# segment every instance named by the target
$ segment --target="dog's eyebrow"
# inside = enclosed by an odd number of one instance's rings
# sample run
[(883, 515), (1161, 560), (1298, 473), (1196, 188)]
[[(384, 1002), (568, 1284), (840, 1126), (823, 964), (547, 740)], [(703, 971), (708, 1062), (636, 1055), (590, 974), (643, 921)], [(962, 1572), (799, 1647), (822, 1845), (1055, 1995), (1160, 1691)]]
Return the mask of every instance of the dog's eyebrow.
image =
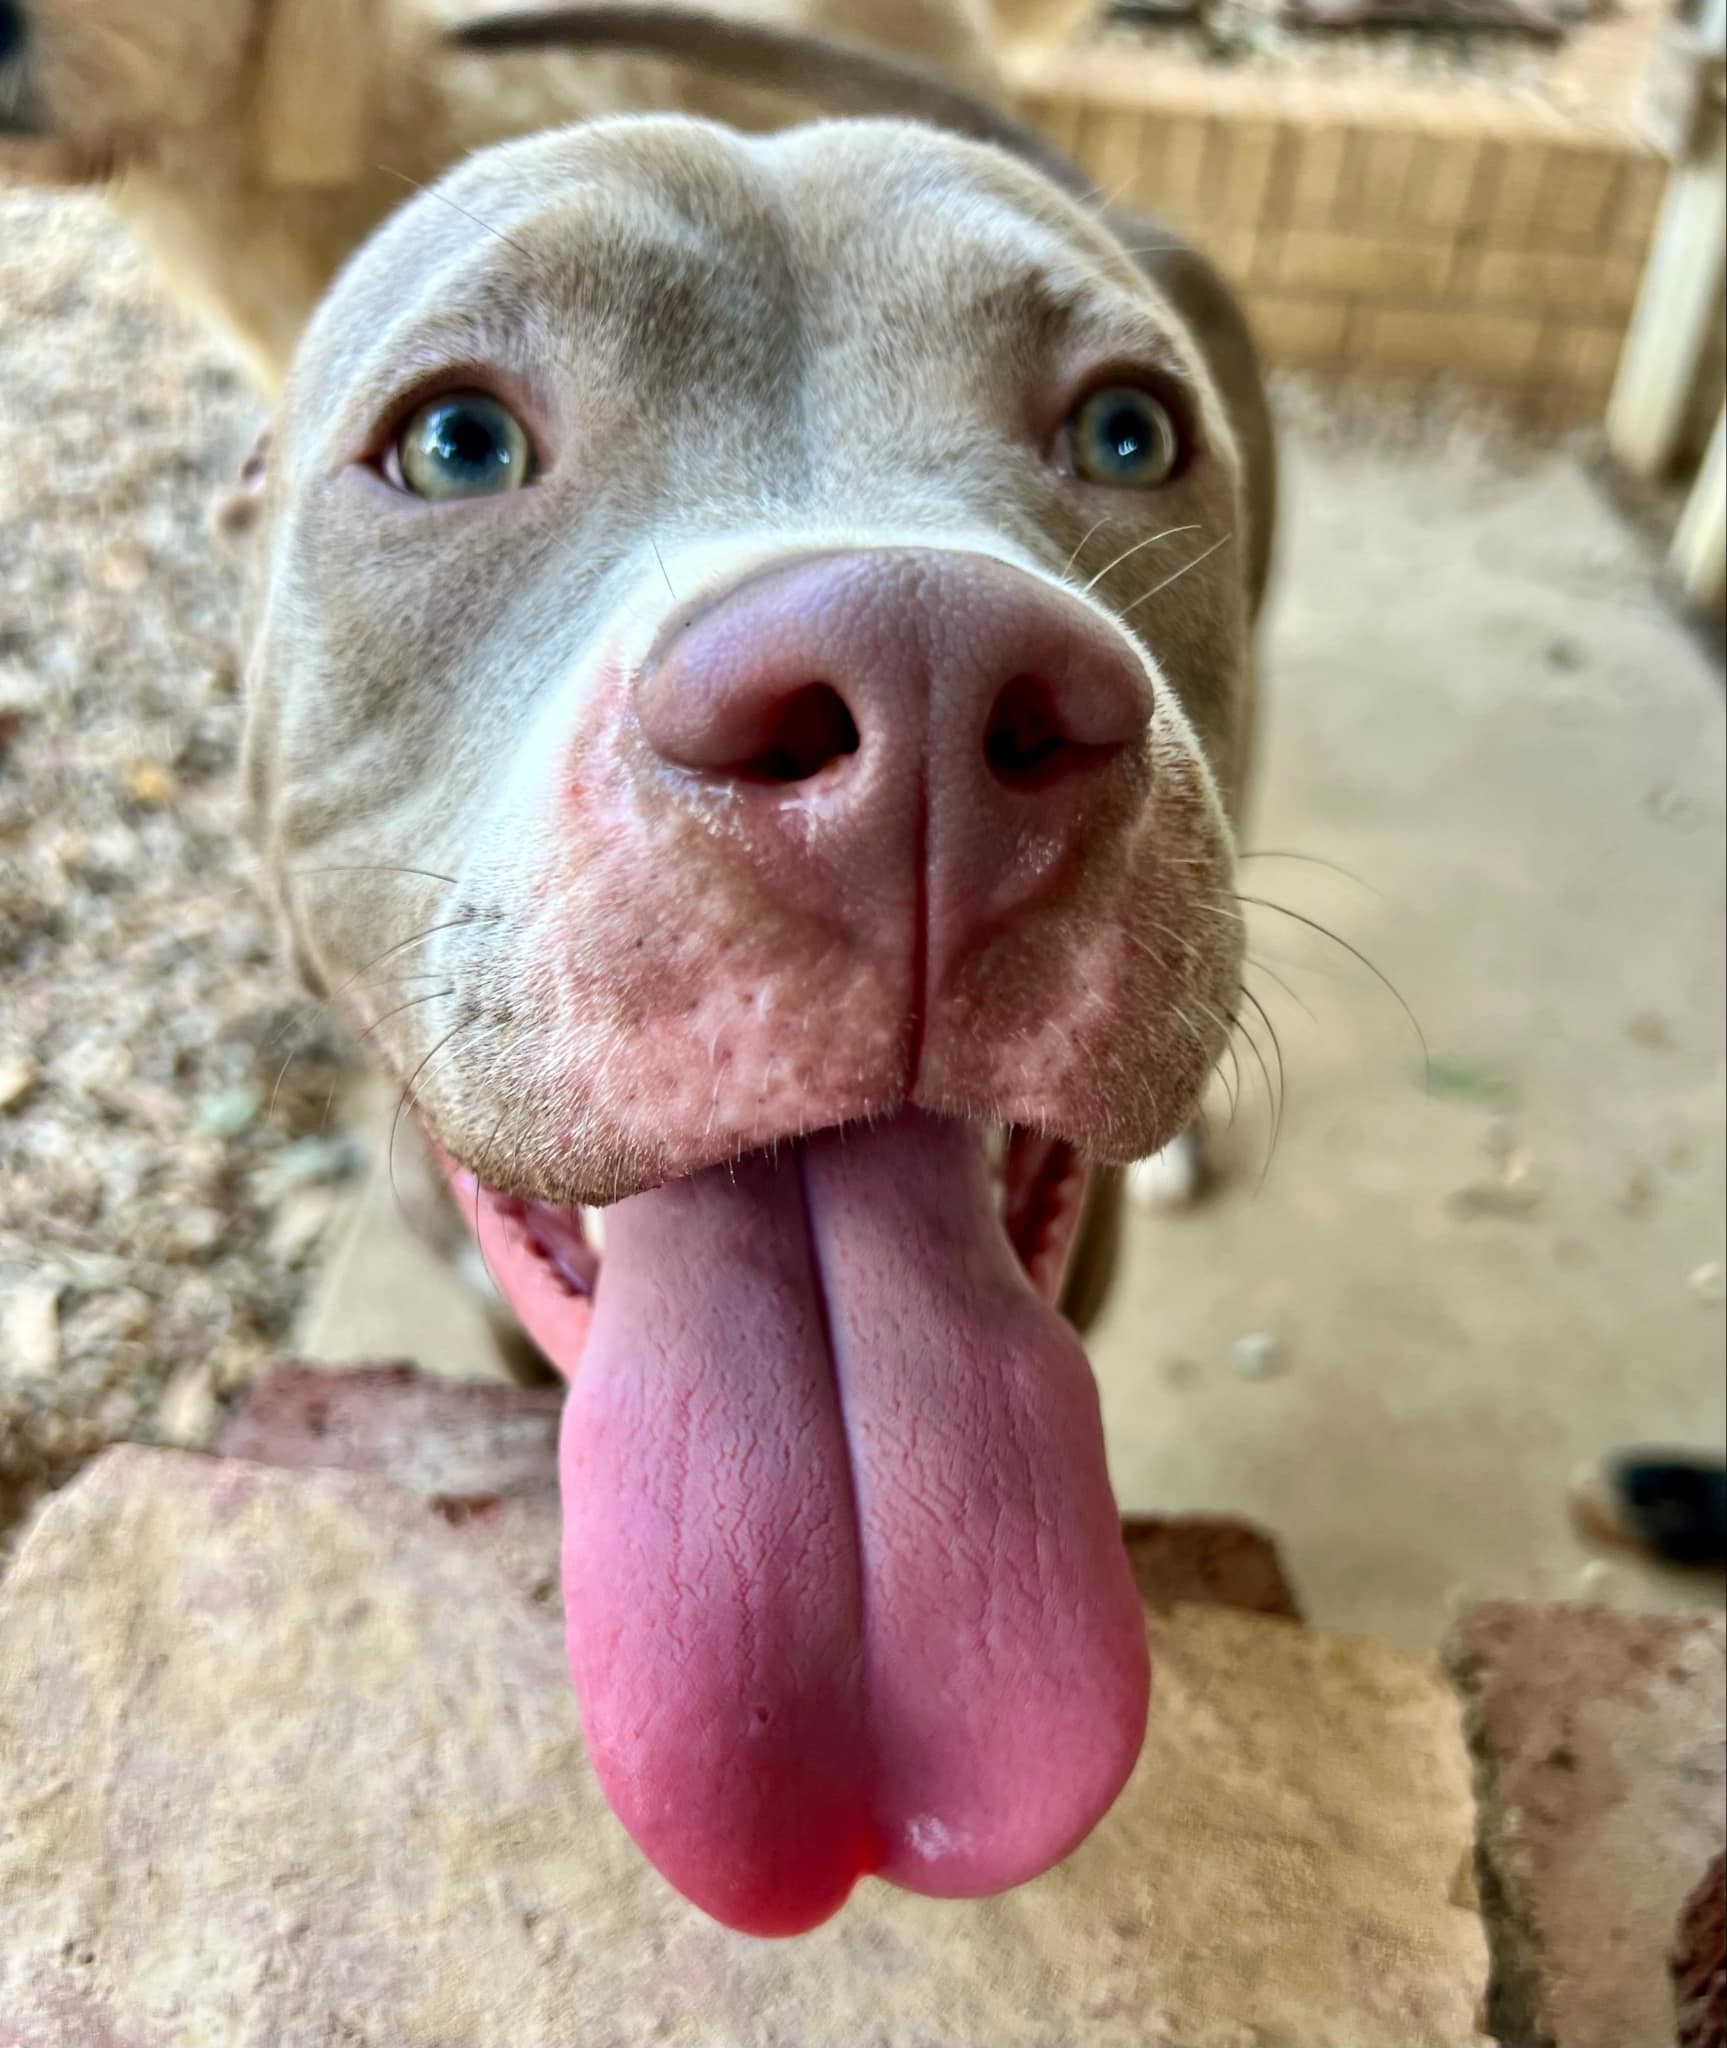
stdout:
[[(522, 386), (567, 373), (583, 329), (598, 321), (612, 330), (666, 328), (684, 319), (725, 252), (672, 213), (657, 224), (664, 232), (644, 233), (640, 217), (615, 216), (601, 207), (587, 226), (586, 247), (572, 251), (565, 220), (512, 219), (511, 234), (496, 238), (485, 221), (463, 207), (458, 225), (470, 239), (453, 260), (418, 282), (418, 290), (385, 307), (343, 354), (340, 404), (311, 428), (310, 440), (350, 461), (393, 411), (465, 375), (480, 385), (500, 375)], [(615, 289), (619, 257), (629, 260), (631, 274), (628, 294)], [(491, 243), (502, 240), (517, 262), (497, 259)], [(442, 196), (434, 185), (420, 203)]]
[(466, 383), (483, 388), (503, 376), (514, 383), (531, 375), (537, 360), (550, 360), (550, 352), (527, 324), (502, 307), (465, 312), (444, 310), (384, 326), (350, 363), (336, 407), (308, 421), (297, 438), (329, 454), (333, 468), (358, 460), (392, 419), (412, 403)]

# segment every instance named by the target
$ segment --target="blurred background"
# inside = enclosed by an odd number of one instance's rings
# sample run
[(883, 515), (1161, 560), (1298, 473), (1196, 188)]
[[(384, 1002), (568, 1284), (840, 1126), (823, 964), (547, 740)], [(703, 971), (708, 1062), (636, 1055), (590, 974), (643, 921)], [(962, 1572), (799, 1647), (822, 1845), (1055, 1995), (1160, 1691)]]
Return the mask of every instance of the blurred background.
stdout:
[[(1133, 1211), (1124, 1273), (1094, 1340), (1117, 1488), (1125, 1507), (1239, 1513), (1276, 1530), (1315, 1621), (1425, 1647), (1460, 1600), (1495, 1594), (1718, 1606), (1719, 1579), (1661, 1572), (1582, 1535), (1567, 1510), (1573, 1471), (1629, 1443), (1720, 1453), (1723, 1440), (1723, 937), (1721, 8), (1618, 0), (1157, 0), (1079, 19), (1031, 20), (1005, 57), (1022, 107), (1117, 197), (1196, 236), (1239, 287), (1275, 373), (1286, 455), (1283, 549), (1262, 669), (1270, 703), (1260, 793), (1245, 839), (1259, 1033), (1207, 1107), (1217, 1176), (1195, 1204)], [(403, 1228), (384, 1161), (393, 1098), (362, 1079), (340, 1029), (295, 992), (237, 832), (239, 574), (210, 529), (264, 410), (225, 347), (167, 299), (100, 191), (0, 182), (0, 1138), (0, 1547), (33, 1503), (111, 1440), (200, 1445), (268, 1359), (409, 1357), (458, 1377), (500, 1372), (478, 1306)]]

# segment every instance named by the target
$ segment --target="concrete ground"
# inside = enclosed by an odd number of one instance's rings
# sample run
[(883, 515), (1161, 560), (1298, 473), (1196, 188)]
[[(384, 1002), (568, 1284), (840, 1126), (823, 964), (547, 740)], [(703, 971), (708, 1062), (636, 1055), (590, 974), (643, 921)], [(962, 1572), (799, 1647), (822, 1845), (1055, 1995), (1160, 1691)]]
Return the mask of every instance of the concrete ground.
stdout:
[[(1393, 981), (1426, 1035), (1430, 1071), (1400, 1006), (1348, 952), (1281, 911), (1254, 911), (1251, 985), (1276, 1027), (1285, 1082), (1274, 1150), (1265, 1076), (1245, 1046), (1239, 1114), (1214, 1097), (1218, 1188), (1191, 1212), (1133, 1217), (1125, 1271), (1094, 1340), (1117, 1490), (1125, 1507), (1233, 1510), (1275, 1529), (1316, 1622), (1424, 1647), (1464, 1596), (1583, 1596), (1641, 1606), (1721, 1602), (1721, 1586), (1596, 1561), (1566, 1522), (1565, 1481), (1578, 1462), (1632, 1440), (1717, 1448), (1723, 1443), (1724, 725), (1719, 663), (1673, 616), (1652, 580), (1651, 556), (1571, 455), (1520, 450), (1507, 460), (1465, 428), (1346, 432), (1304, 404), (1289, 424), (1285, 549), (1264, 664), (1270, 694), (1261, 793), (1240, 888), (1329, 927)], [(408, 1355), (445, 1372), (495, 1368), (475, 1304), (406, 1237), (381, 1176), (369, 1189), (303, 1335), (310, 1356)], [(1279, 1063), (1262, 1026), (1259, 1044), (1274, 1088)]]

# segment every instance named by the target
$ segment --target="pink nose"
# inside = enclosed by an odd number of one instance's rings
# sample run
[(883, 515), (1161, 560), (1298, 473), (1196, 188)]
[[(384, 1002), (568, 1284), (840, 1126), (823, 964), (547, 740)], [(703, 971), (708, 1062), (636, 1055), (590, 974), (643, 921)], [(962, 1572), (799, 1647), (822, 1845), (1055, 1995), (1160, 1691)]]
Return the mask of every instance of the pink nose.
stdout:
[(745, 833), (756, 868), (775, 895), (812, 910), (889, 891), (910, 860), (925, 869), (932, 969), (966, 931), (1059, 884), (1145, 778), (1152, 691), (1144, 666), (1123, 636), (1066, 595), (1007, 565), (959, 552), (902, 549), (815, 556), (745, 581), (672, 630), (644, 667), (637, 707), (644, 735), (661, 760), (724, 792), (726, 818)]

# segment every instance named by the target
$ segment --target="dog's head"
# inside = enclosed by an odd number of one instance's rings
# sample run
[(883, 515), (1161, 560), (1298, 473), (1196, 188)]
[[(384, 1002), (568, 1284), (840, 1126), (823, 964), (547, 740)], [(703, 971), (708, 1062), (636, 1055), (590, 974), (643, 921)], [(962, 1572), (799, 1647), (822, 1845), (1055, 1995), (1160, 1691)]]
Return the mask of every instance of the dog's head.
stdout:
[[(996, 1889), (1061, 1856), (1110, 1802), (1139, 1745), (1145, 1660), (1084, 1360), (1052, 1311), (1091, 1163), (1147, 1153), (1190, 1116), (1233, 1013), (1239, 955), (1227, 806), (1247, 672), (1246, 510), (1233, 425), (1186, 321), (1094, 214), (1000, 151), (900, 123), (841, 121), (758, 141), (690, 121), (602, 122), (488, 152), (401, 211), (339, 279), (300, 349), (270, 455), (250, 667), (249, 783), (259, 832), (301, 959), (364, 1029), (447, 1160), (499, 1282), (575, 1381), (566, 1433), (566, 1599), (590, 1745), (619, 1810), (663, 1869), (721, 1918), (761, 1929), (811, 1924), (868, 1868), (935, 1893)], [(612, 1204), (597, 1292), (581, 1204)]]
[[(254, 668), (252, 783), (296, 934), (326, 987), (340, 987), (424, 900), (377, 877), (334, 889), (308, 870), (349, 860), (459, 870), (437, 901), (444, 929), (400, 964), (459, 984), (374, 1034), (406, 1073), (460, 1015), (475, 1022), (421, 1078), (415, 1102), (450, 1152), (476, 1165), (487, 1134), (475, 1059), (520, 1113), (490, 1169), (512, 1191), (569, 1203), (607, 1201), (808, 1129), (919, 1107), (1036, 1127), (1110, 1160), (1149, 1152), (1188, 1115), (1232, 1006), (1236, 952), (1219, 763), (1231, 761), (1247, 652), (1239, 477), (1231, 427), (1183, 324), (1097, 223), (1015, 163), (919, 131), (836, 124), (757, 145), (694, 124), (608, 123), (494, 152), (394, 221), (332, 294), (302, 349), (273, 452), (275, 518)], [(366, 980), (346, 995), (374, 1021)]]
[(373, 86), (378, 0), (0, 0), (0, 168), (63, 184), (110, 178), (184, 151), (204, 157), (212, 131), (245, 136), (249, 169), (271, 182), (323, 184), (351, 179), (363, 168), (368, 96)]

